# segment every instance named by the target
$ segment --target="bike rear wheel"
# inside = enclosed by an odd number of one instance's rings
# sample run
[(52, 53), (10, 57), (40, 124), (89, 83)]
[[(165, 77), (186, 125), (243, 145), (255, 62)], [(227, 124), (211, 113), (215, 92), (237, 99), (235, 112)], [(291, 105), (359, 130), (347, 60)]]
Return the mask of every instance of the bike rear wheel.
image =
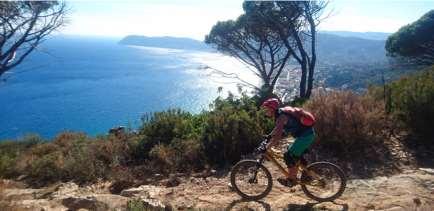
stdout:
[(267, 168), (262, 165), (262, 164), (255, 160), (243, 160), (239, 162), (232, 168), (230, 176), (231, 184), (232, 186), (239, 195), (245, 199), (252, 200), (258, 200), (265, 197), (271, 191), (272, 187), (272, 177), (270, 173)]
[(321, 202), (328, 201), (332, 201), (340, 197), (343, 193), (345, 189), (346, 185), (346, 178), (343, 172), (339, 167), (334, 164), (327, 162), (317, 162), (309, 165), (303, 171), (301, 177), (301, 187), (304, 193), (309, 197), (317, 201)]

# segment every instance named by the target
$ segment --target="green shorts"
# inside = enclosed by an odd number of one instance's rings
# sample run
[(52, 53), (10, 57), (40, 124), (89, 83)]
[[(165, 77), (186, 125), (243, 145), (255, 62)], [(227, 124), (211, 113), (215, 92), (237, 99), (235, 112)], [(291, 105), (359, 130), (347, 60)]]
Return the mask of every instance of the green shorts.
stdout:
[(313, 143), (315, 139), (315, 134), (312, 130), (312, 132), (302, 136), (296, 138), (293, 144), (289, 146), (288, 145), (288, 150), (289, 154), (295, 158), (297, 158), (301, 156)]

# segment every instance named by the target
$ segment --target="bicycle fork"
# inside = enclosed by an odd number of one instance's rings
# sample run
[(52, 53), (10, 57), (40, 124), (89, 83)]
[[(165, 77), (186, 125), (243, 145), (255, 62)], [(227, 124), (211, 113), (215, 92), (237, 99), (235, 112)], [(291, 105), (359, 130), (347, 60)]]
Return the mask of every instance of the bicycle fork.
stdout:
[(254, 176), (249, 179), (249, 183), (256, 183), (257, 181), (257, 176), (258, 170), (262, 164), (265, 158), (263, 154), (261, 157), (261, 159), (260, 157), (257, 161), (257, 163), (254, 169), (253, 175), (251, 176)]

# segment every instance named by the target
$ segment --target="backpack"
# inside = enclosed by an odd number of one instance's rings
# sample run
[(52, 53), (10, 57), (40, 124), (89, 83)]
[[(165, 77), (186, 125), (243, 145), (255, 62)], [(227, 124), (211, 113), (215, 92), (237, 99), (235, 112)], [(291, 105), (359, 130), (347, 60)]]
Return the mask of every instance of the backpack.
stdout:
[(287, 106), (287, 107), (280, 108), (282, 112), (289, 114), (297, 118), (303, 126), (311, 127), (312, 126), (315, 124), (316, 120), (313, 114), (301, 108)]

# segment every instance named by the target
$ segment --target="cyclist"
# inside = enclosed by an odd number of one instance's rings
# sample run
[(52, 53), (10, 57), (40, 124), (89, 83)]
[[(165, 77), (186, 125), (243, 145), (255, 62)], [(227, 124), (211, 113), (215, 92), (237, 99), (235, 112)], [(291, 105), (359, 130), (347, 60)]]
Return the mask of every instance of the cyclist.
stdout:
[(279, 100), (275, 98), (270, 98), (263, 102), (261, 106), (266, 112), (267, 116), (275, 119), (275, 126), (270, 135), (271, 139), (269, 143), (268, 148), (276, 144), (285, 136), (289, 134), (293, 136), (295, 140), (291, 147), (290, 145), (284, 155), (284, 160), (288, 168), (288, 177), (278, 178), (278, 182), (286, 186), (290, 187), (296, 184), (297, 168), (295, 165), (297, 161), (307, 149), (311, 146), (314, 141), (315, 133), (312, 126), (316, 119), (308, 112), (296, 107), (287, 106), (285, 107), (279, 108)]

